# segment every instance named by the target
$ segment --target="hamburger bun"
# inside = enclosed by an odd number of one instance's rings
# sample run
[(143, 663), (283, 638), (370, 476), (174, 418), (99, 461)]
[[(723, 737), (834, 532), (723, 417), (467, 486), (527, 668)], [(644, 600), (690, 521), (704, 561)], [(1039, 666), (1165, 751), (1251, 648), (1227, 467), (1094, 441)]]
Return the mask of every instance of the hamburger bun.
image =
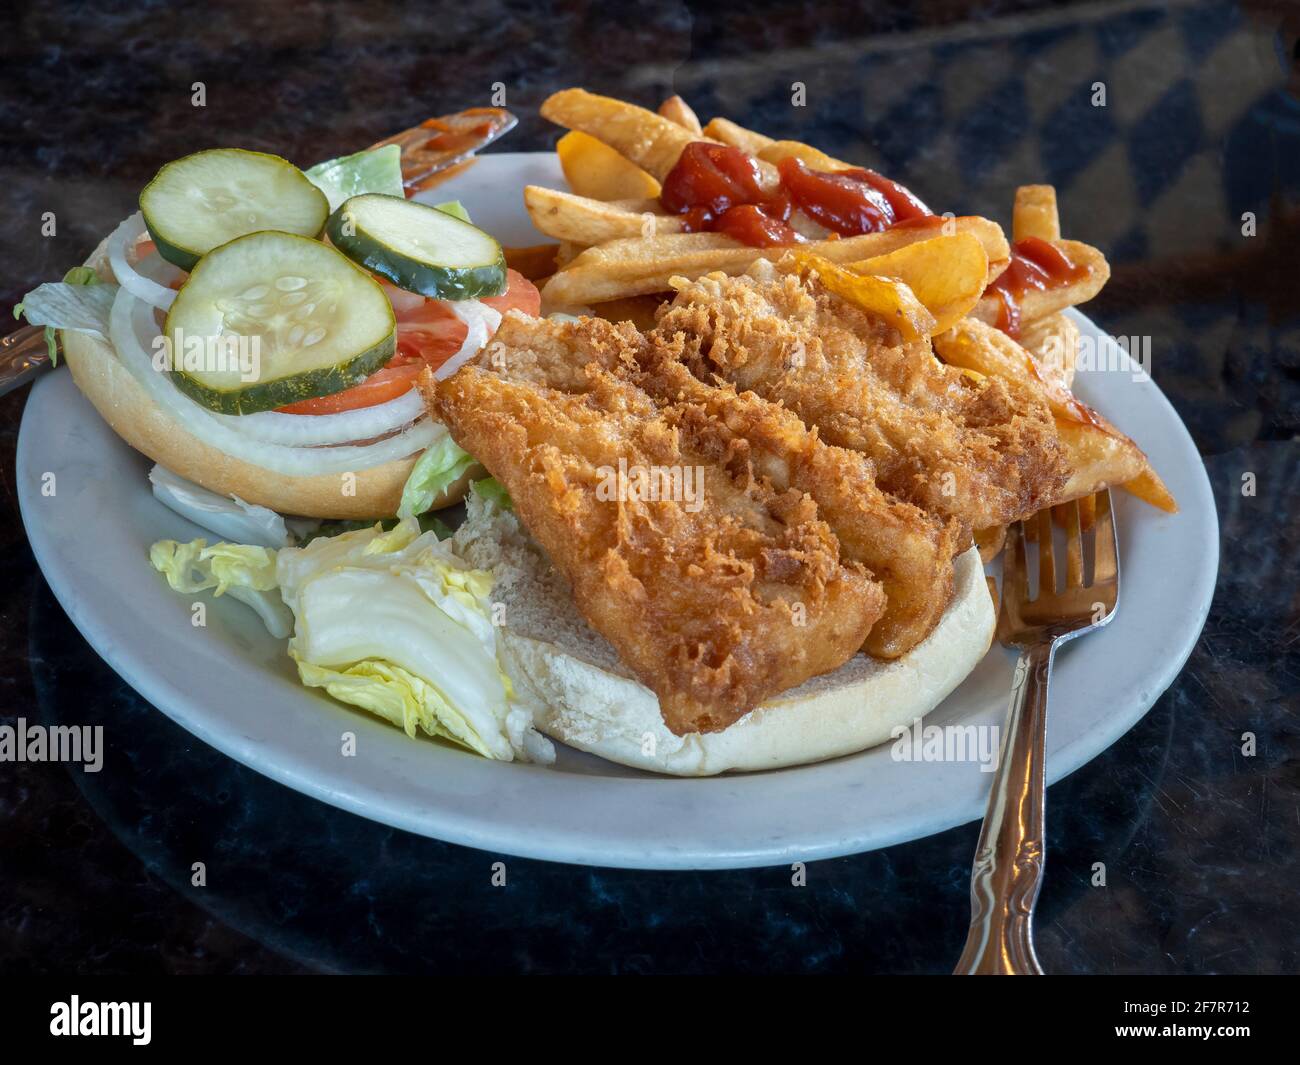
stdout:
[(856, 752), (886, 741), (896, 726), (909, 727), (940, 703), (971, 672), (987, 652), (995, 629), (995, 613), (977, 548), (972, 547), (955, 561), (954, 596), (931, 635), (902, 657), (888, 662), (859, 653), (835, 671), (815, 678), (766, 702), (723, 731), (676, 736), (665, 727), (656, 696), (624, 670), (611, 646), (582, 620), (563, 581), (513, 514), (469, 496), (467, 520), (455, 534), (455, 549), (471, 563), (494, 573), (493, 599), (503, 607), (503, 625), (499, 630), (504, 665), (519, 701), (532, 710), (536, 727), (551, 738), (626, 766), (677, 776), (707, 776), (731, 770), (763, 770), (805, 764)]

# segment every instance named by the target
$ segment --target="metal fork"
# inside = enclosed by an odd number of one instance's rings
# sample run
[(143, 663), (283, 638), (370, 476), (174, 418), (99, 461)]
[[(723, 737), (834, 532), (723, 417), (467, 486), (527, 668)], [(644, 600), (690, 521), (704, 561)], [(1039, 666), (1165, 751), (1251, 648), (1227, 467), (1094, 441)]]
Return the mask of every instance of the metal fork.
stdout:
[[(1108, 489), (1095, 496), (1092, 579), (1086, 584), (1079, 503), (1073, 502), (1053, 508), (1065, 524), (1065, 568), (1063, 588), (1059, 588), (1051, 509), (1010, 527), (1004, 555), (1002, 588), (997, 637), (1004, 646), (1020, 649), (1000, 756), (972, 869), (970, 930), (955, 974), (1043, 974), (1032, 941), (1032, 920), (1044, 873), (1045, 750), (1048, 689), (1054, 654), (1060, 644), (1107, 624), (1115, 613), (1120, 588), (1115, 523)], [(1030, 600), (1026, 543), (1033, 531), (1037, 533), (1039, 585), (1037, 595)]]

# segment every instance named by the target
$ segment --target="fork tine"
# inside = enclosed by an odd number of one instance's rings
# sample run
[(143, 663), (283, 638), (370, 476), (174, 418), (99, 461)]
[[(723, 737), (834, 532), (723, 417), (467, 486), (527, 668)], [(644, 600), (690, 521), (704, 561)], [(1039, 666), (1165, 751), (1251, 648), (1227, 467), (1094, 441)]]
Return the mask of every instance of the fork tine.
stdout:
[(1035, 516), (1038, 533), (1038, 548), (1039, 570), (1038, 598), (1054, 594), (1056, 590), (1056, 578), (1054, 552), (1052, 515), (1050, 509), (1044, 509)]
[(1117, 576), (1116, 532), (1109, 488), (1103, 490), (1096, 494), (1096, 516), (1094, 553), (1095, 555), (1093, 584), (1113, 582)]
[(998, 627), (1000, 634), (1009, 633), (1019, 626), (1020, 609), (1027, 596), (1027, 579), (1023, 523), (1015, 522), (1008, 526), (1006, 545), (1003, 552), (1002, 581)]
[(1075, 501), (1078, 507), (1080, 519), (1080, 532), (1088, 532), (1096, 522), (1095, 496), (1090, 495)]
[(1083, 587), (1083, 569), (1081, 532), (1082, 516), (1079, 501), (1071, 501), (1056, 508), (1061, 510), (1063, 515), (1066, 535), (1066, 588)]

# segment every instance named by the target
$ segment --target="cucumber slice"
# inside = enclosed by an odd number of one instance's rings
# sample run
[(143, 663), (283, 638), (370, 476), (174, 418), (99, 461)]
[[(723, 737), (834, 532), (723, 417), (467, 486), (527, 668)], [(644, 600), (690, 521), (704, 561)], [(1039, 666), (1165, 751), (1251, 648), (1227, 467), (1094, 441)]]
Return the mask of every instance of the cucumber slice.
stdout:
[(204, 255), (181, 288), (168, 313), (163, 333), (171, 340), (169, 368), (176, 386), (205, 407), (227, 414), (249, 414), (336, 392), (353, 386), (386, 364), (395, 352), (395, 319), (391, 305), (380, 284), (334, 249), (319, 241), (275, 231), (263, 231), (238, 238)]
[(212, 249), (251, 232), (273, 230), (314, 237), (320, 234), (330, 211), (327, 197), (296, 166), (277, 156), (238, 149), (212, 149), (191, 154), (164, 166), (140, 194), (140, 206), (147, 228), (163, 258), (185, 270), (192, 270), (198, 259)]
[(500, 244), (484, 231), (441, 210), (401, 198), (377, 194), (363, 194), (348, 199), (330, 217), (325, 229), (330, 241), (354, 261), (403, 289), (441, 300), (456, 301), (503, 294), (507, 286), (506, 261)]

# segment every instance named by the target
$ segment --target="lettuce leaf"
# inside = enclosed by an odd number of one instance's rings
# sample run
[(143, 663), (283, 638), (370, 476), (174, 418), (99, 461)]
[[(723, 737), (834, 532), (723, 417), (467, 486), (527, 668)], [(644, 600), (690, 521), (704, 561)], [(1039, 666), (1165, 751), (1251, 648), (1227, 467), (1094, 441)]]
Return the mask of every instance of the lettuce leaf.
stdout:
[(338, 699), (363, 707), (414, 734), (418, 731), (455, 742), (490, 758), (547, 760), (554, 752), (533, 728), (524, 708), (512, 705), (513, 689), (497, 658), (496, 631), (491, 614), (492, 574), (468, 567), (434, 532), (420, 532), (417, 520), (408, 516), (388, 531), (378, 525), (278, 552), (276, 575), (283, 598), (296, 617), (290, 649), (304, 684), (322, 688)]
[(413, 467), (403, 490), (398, 511), (399, 517), (413, 517), (427, 512), (437, 497), (462, 476), (477, 461), (462, 449), (447, 435), (429, 447)]
[(111, 307), (117, 292), (117, 286), (105, 284), (91, 267), (79, 266), (68, 270), (61, 283), (47, 283), (30, 292), (12, 309), (16, 320), (25, 316), (29, 324), (44, 327), (44, 338), (52, 365), (57, 365), (58, 354), (56, 332), (60, 328), (89, 333), (103, 340), (108, 336)]
[(418, 728), (429, 735), (456, 742), (488, 758), (494, 755), (470, 724), (435, 687), (418, 676), (391, 663), (375, 659), (364, 660), (339, 669), (331, 669), (305, 662), (291, 650), (302, 682), (309, 687), (322, 687), (335, 698), (370, 711), (403, 729), (409, 737), (416, 738)]
[(472, 224), (470, 216), (468, 212), (460, 201), (449, 201), (441, 204), (434, 205), (436, 209), (457, 218), (462, 221)]
[(500, 663), (491, 600), (492, 574), (468, 566), (434, 531), (421, 531), (418, 519), (407, 516), (386, 530), (381, 523), (313, 540), (304, 546), (277, 550), (244, 544), (160, 541), (151, 547), (150, 561), (176, 591), (188, 594), (208, 590), (237, 597), (257, 609), (274, 636), (292, 635), (288, 649), (303, 683), (390, 721), (414, 737), (419, 732), (459, 744), (488, 758), (548, 762), (554, 760), (554, 747), (534, 728), (530, 710), (515, 701), (515, 690)]
[(513, 503), (505, 487), (494, 478), (488, 477), (471, 483), (470, 487), (473, 492), (487, 502), (491, 503), (505, 510), (513, 510)]
[(388, 145), (380, 149), (366, 150), (320, 163), (305, 171), (306, 176), (327, 196), (331, 213), (350, 197), (366, 193), (376, 193), (401, 197), (405, 196), (402, 181), (400, 148), (396, 145)]
[(216, 596), (228, 594), (255, 610), (273, 637), (286, 638), (292, 630), (293, 618), (277, 591), (275, 551), (259, 546), (219, 543), (209, 547), (203, 538), (185, 543), (169, 540), (158, 541), (150, 547), (150, 562), (165, 578), (174, 591), (189, 595), (213, 589)]

